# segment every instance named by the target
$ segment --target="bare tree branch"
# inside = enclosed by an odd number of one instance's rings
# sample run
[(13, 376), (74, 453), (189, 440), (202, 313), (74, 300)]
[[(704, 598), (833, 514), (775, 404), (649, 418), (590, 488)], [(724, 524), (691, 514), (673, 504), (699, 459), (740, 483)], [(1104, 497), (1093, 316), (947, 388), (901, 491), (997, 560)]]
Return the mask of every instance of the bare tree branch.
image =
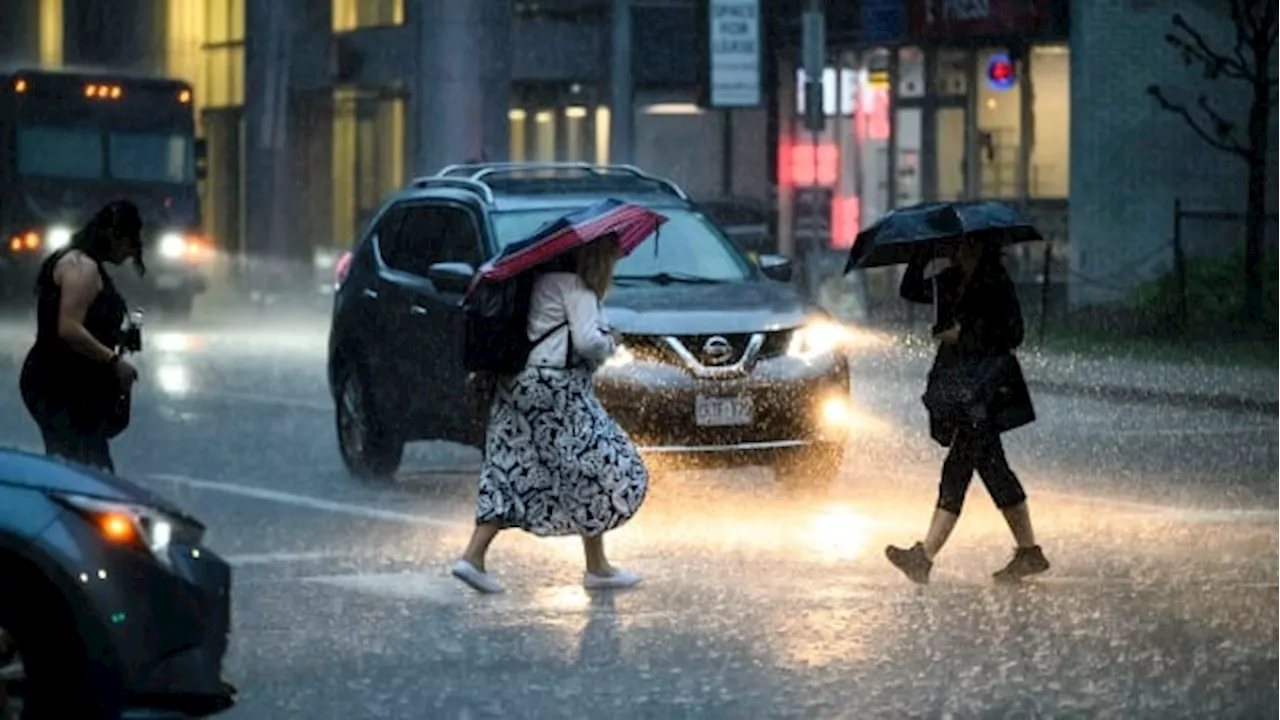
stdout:
[(1231, 124), (1226, 122), (1224, 118), (1209, 107), (1206, 98), (1201, 97), (1198, 103), (1216, 125), (1212, 134), (1200, 125), (1186, 105), (1169, 100), (1157, 85), (1148, 86), (1147, 92), (1155, 99), (1162, 109), (1182, 117), (1188, 126), (1207, 144), (1219, 150), (1237, 155), (1248, 161), (1249, 155), (1248, 150), (1233, 137)]
[(1249, 33), (1250, 20), (1245, 16), (1243, 7), (1245, 0), (1228, 0), (1233, 24), (1236, 36), (1236, 42), (1232, 52), (1237, 62), (1243, 65), (1248, 65), (1248, 59), (1245, 53), (1245, 48), (1251, 48), (1251, 39)]
[[(1183, 53), (1185, 59), (1195, 59), (1204, 65), (1206, 78), (1213, 79), (1222, 76), (1252, 81), (1254, 77), (1254, 70), (1244, 58), (1239, 43), (1241, 35), (1240, 28), (1237, 24), (1237, 45), (1233, 52), (1234, 57), (1217, 52), (1208, 43), (1202, 34), (1191, 26), (1180, 14), (1174, 14), (1172, 21), (1175, 29), (1183, 32), (1189, 37), (1189, 41), (1173, 33), (1166, 34), (1166, 41), (1176, 49)], [(1234, 14), (1236, 1), (1232, 0)]]

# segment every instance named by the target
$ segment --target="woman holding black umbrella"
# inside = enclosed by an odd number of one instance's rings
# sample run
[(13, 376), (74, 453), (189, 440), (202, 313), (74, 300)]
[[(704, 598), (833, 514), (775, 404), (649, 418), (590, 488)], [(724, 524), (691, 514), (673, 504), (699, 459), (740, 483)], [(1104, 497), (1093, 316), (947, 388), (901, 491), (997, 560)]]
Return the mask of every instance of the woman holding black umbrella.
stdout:
[(1023, 319), (1014, 287), (1000, 260), (1001, 230), (966, 234), (952, 254), (952, 265), (928, 281), (924, 275), (933, 251), (919, 252), (906, 271), (899, 292), (907, 301), (936, 305), (936, 320), (933, 331), (939, 346), (924, 398), (929, 413), (931, 437), (950, 450), (943, 466), (937, 505), (926, 536), (910, 548), (886, 547), (886, 557), (915, 583), (927, 583), (933, 563), (956, 525), (973, 474), (976, 470), (1009, 526), (1018, 545), (1012, 560), (993, 577), (999, 582), (1014, 582), (1049, 569), (1049, 564), (1035, 538), (1023, 487), (1007, 463), (1000, 434), (1030, 423), (1035, 417), (1027, 387), (1013, 351), (1023, 342)]

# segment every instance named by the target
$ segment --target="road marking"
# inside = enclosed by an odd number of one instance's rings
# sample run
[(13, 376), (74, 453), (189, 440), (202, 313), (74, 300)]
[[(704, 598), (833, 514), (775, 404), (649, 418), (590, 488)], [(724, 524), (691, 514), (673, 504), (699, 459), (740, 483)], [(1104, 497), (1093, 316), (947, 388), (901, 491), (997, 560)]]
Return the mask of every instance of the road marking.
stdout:
[(443, 572), (429, 575), (421, 572), (406, 572), (377, 574), (331, 575), (303, 577), (301, 581), (373, 594), (384, 597), (408, 600), (431, 600), (441, 602), (454, 602), (458, 600), (460, 586), (458, 582), (445, 576)]
[(1273, 434), (1277, 432), (1278, 426), (1272, 423), (1271, 425), (1253, 425), (1237, 427), (1219, 428), (1155, 428), (1120, 430), (1114, 430), (1109, 433), (1118, 436), (1172, 436), (1176, 437), (1191, 436), (1244, 435), (1259, 434)]
[(315, 561), (355, 557), (352, 553), (332, 551), (316, 551), (314, 552), (292, 552), (254, 553), (222, 556), (224, 560), (234, 566), (263, 565)]
[(321, 402), (307, 399), (267, 394), (217, 390), (194, 390), (171, 396), (166, 396), (166, 400), (183, 399), (201, 399), (222, 400), (270, 405), (324, 412), (332, 412), (333, 406), (331, 402)]
[(388, 510), (359, 504), (336, 501), (318, 497), (297, 494), (244, 484), (210, 481), (174, 474), (160, 473), (147, 476), (153, 479), (199, 489), (252, 498), (291, 506), (388, 522), (455, 529), (473, 527), (470, 523), (435, 517)]

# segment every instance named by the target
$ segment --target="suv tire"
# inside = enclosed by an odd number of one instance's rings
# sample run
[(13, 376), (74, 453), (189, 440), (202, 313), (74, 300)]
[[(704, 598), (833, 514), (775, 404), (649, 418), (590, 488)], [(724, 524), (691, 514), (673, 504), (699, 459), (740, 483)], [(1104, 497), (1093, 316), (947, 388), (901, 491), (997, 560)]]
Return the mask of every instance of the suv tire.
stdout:
[(845, 452), (845, 447), (843, 443), (822, 442), (783, 454), (775, 460), (773, 465), (777, 482), (791, 489), (825, 491), (833, 485), (843, 464)]
[(341, 372), (335, 404), (335, 428), (342, 459), (349, 472), (362, 479), (381, 479), (393, 475), (399, 467), (403, 455), (404, 441), (392, 433), (383, 418), (378, 417), (375, 403), (371, 402), (366, 376), (357, 365), (347, 364)]

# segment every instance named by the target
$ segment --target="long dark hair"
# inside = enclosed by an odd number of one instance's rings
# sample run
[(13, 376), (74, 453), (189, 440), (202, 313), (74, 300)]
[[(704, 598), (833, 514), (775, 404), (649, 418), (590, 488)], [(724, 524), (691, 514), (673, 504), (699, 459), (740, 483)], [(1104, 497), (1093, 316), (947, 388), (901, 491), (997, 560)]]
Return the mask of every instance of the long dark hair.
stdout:
[(142, 255), (141, 231), (142, 223), (140, 210), (133, 202), (126, 200), (116, 200), (104, 206), (79, 230), (73, 234), (67, 246), (47, 259), (41, 269), (36, 285), (36, 294), (51, 279), (54, 266), (70, 249), (82, 252), (100, 265), (109, 258), (112, 244), (119, 238), (125, 239), (130, 245), (130, 255), (139, 274), (145, 275), (145, 266)]

